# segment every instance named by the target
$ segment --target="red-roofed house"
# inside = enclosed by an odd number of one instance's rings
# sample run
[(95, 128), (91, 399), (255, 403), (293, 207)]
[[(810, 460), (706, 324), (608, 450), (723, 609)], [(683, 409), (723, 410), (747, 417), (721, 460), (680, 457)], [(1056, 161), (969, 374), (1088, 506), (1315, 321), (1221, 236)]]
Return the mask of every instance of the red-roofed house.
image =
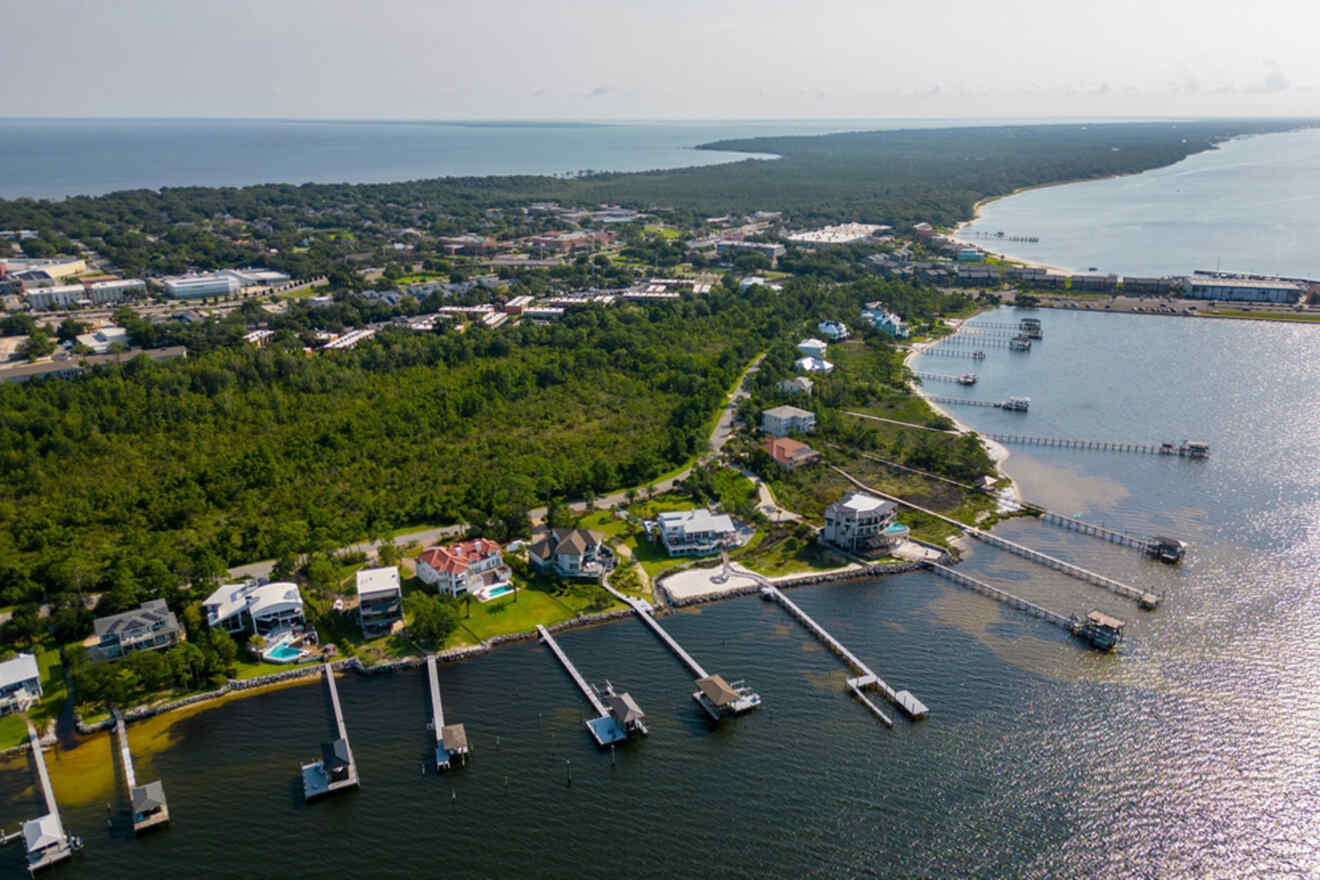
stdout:
[(489, 539), (479, 538), (450, 545), (430, 547), (423, 551), (416, 560), (416, 574), (423, 582), (436, 588), (437, 592), (457, 597), (469, 592), (476, 594), (481, 590), (507, 584), (513, 573), (504, 563), (500, 546)]
[(822, 455), (806, 444), (788, 437), (768, 436), (762, 440), (761, 446), (778, 464), (787, 469), (793, 469), (819, 460)]

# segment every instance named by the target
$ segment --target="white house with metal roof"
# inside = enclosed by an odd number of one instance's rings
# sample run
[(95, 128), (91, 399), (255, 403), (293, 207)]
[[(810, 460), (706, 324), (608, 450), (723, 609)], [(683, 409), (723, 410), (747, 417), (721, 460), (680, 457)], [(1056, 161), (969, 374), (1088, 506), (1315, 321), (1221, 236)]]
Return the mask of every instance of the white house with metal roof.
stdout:
[(896, 505), (892, 502), (861, 492), (853, 492), (844, 495), (826, 508), (824, 514), (824, 528), (821, 535), (824, 541), (852, 552), (860, 552), (890, 546), (892, 542), (884, 533), (894, 522)]
[(232, 633), (249, 632), (261, 635), (303, 624), (305, 620), (303, 601), (296, 584), (285, 582), (263, 583), (254, 579), (242, 584), (223, 585), (202, 603), (210, 627), (221, 627)]
[(725, 548), (736, 546), (738, 542), (738, 531), (731, 518), (726, 514), (714, 514), (699, 508), (686, 511), (665, 512), (658, 515), (656, 525), (661, 542), (670, 556), (708, 555)]
[(43, 695), (40, 680), (39, 666), (34, 655), (26, 653), (18, 653), (15, 657), (0, 663), (0, 715), (18, 711), (25, 711), (32, 703)]

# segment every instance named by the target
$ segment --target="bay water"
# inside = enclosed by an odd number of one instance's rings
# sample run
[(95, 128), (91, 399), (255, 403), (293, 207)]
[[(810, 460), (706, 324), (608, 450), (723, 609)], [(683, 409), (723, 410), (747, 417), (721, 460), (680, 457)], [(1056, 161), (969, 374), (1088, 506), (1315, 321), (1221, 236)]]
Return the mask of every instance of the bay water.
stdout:
[[(1179, 537), (1191, 545), (1184, 565), (1167, 567), (1127, 549), (1025, 518), (1001, 523), (996, 532), (1164, 596), (1156, 612), (990, 547), (974, 547), (962, 569), (1067, 615), (1101, 608), (1130, 622), (1118, 652), (1102, 656), (1055, 627), (923, 573), (793, 590), (792, 598), (896, 688), (909, 688), (932, 709), (928, 720), (883, 728), (846, 693), (844, 667), (779, 607), (749, 597), (665, 617), (663, 624), (707, 669), (751, 684), (764, 697), (764, 709), (714, 728), (694, 703), (688, 670), (636, 619), (563, 634), (561, 644), (590, 681), (611, 679), (646, 710), (651, 736), (602, 754), (581, 726), (586, 704), (546, 648), (529, 641), (440, 669), (447, 719), (465, 723), (475, 750), (467, 767), (438, 777), (425, 768), (430, 745), (425, 670), (340, 679), (341, 699), (362, 778), (362, 789), (311, 805), (302, 804), (297, 767), (315, 758), (330, 726), (324, 683), (295, 686), (129, 727), (141, 779), (162, 778), (174, 820), (168, 829), (136, 840), (122, 831), (123, 790), (108, 737), (92, 736), (47, 755), (67, 826), (88, 842), (84, 852), (50, 876), (117, 878), (197, 873), (234, 878), (314, 871), (354, 876), (899, 877), (1306, 877), (1320, 870), (1320, 695), (1313, 672), (1320, 657), (1320, 606), (1313, 575), (1320, 558), (1320, 441), (1316, 440), (1317, 330), (1305, 326), (1045, 311), (1045, 338), (1027, 355), (989, 348), (976, 387), (941, 386), (940, 393), (986, 399), (1029, 395), (1028, 415), (971, 407), (949, 409), (976, 429), (1152, 442), (1204, 439), (1213, 447), (1209, 460), (1014, 446), (1005, 466), (1027, 499), (1112, 526)], [(0, 825), (10, 827), (41, 812), (28, 760), (21, 757), (0, 767)], [(20, 850), (0, 850), (0, 871), (22, 874)], [(952, 373), (949, 360), (928, 358), (921, 368)], [(1015, 320), (1022, 313), (1005, 309), (978, 320)]]

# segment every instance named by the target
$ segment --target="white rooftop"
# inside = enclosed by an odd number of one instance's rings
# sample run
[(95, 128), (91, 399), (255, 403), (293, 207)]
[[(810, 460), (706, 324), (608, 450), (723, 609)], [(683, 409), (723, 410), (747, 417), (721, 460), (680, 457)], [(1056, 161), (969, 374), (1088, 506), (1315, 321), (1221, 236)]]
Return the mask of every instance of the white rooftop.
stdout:
[(667, 532), (673, 530), (696, 533), (707, 532), (734, 532), (735, 528), (731, 519), (727, 514), (712, 514), (704, 509), (698, 508), (693, 510), (666, 512), (658, 515), (658, 520), (663, 530)]
[(1249, 288), (1291, 290), (1298, 291), (1303, 290), (1303, 284), (1277, 279), (1222, 278), (1194, 275), (1188, 277), (1188, 283), (1200, 286), (1234, 288)]
[(358, 571), (356, 575), (356, 587), (359, 598), (368, 595), (384, 592), (399, 592), (401, 588), (399, 572), (397, 567), (380, 567), (382, 568), (365, 569)]
[(20, 653), (15, 657), (0, 663), (0, 688), (6, 687), (26, 681), (40, 678), (39, 668), (35, 656), (27, 653)]
[(838, 503), (844, 508), (859, 513), (866, 513), (894, 506), (892, 502), (865, 493), (855, 492), (843, 497)]
[(31, 853), (62, 842), (64, 838), (64, 832), (59, 817), (51, 812), (38, 818), (27, 821), (23, 826), (23, 831), (27, 852)]

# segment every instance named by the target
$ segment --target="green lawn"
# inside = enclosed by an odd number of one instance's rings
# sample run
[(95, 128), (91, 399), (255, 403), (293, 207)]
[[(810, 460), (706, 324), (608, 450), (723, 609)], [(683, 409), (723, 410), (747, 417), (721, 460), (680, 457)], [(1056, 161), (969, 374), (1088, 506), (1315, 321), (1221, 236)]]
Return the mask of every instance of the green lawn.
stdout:
[(488, 639), (493, 636), (534, 630), (537, 624), (548, 625), (571, 619), (582, 613), (595, 613), (622, 608), (621, 604), (593, 582), (582, 581), (576, 583), (566, 582), (557, 596), (541, 589), (521, 588), (518, 593), (485, 602), (460, 603), (459, 627), (446, 642), (446, 647), (456, 647)]
[(848, 564), (848, 560), (824, 548), (808, 536), (791, 527), (777, 526), (760, 533), (745, 547), (731, 554), (732, 558), (753, 571), (769, 577), (835, 568)]
[(0, 718), (0, 749), (10, 749), (21, 745), (27, 740), (26, 715), (15, 713)]

